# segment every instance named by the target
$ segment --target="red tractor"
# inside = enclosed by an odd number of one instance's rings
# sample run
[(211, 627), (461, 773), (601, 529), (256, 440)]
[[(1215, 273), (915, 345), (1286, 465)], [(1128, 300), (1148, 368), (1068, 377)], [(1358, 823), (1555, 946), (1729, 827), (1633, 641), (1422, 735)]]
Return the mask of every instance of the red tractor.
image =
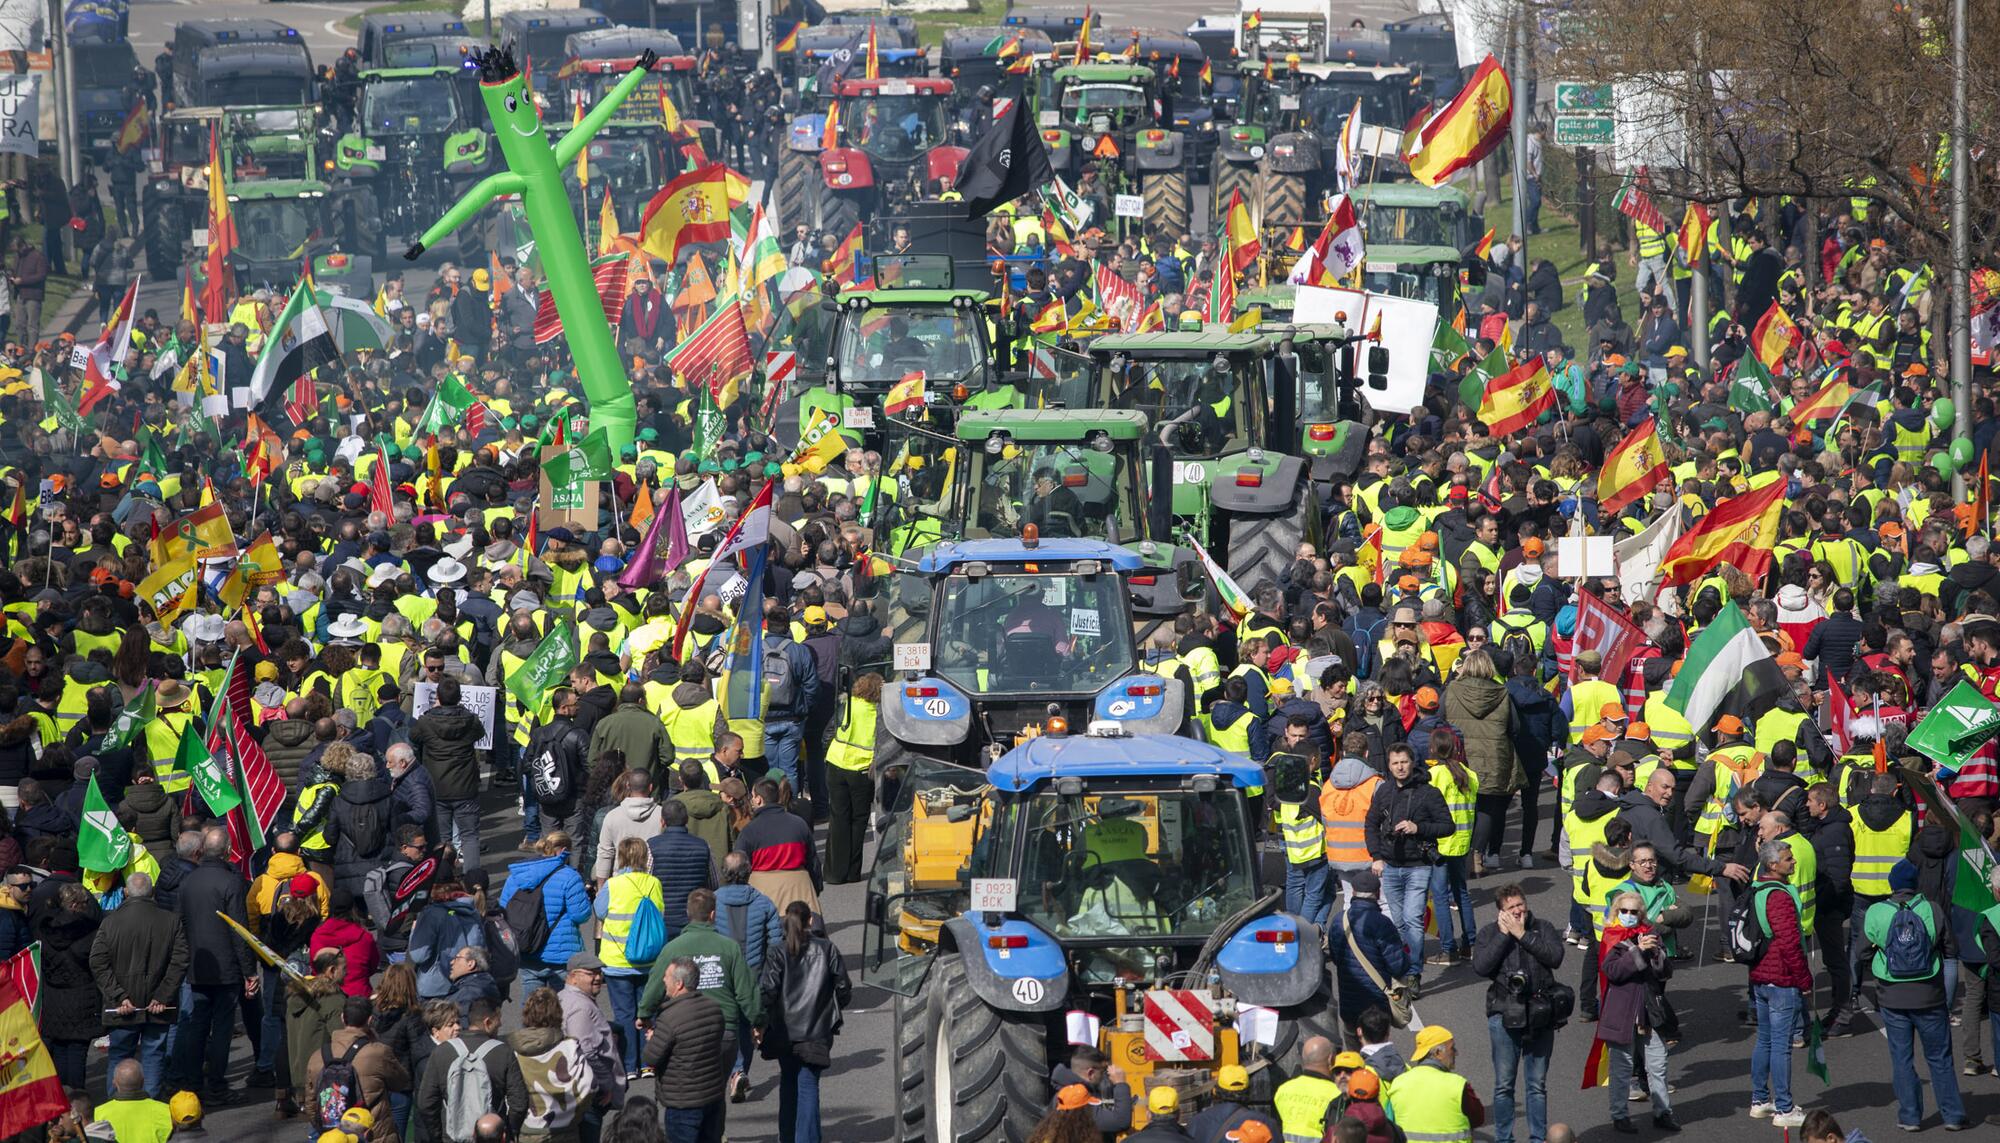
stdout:
[(950, 109), (953, 84), (946, 78), (847, 79), (838, 83), (818, 159), (821, 184), (817, 224), (822, 231), (845, 235), (856, 222), (892, 211), (902, 202), (934, 198), (953, 183), (967, 149), (955, 138)]

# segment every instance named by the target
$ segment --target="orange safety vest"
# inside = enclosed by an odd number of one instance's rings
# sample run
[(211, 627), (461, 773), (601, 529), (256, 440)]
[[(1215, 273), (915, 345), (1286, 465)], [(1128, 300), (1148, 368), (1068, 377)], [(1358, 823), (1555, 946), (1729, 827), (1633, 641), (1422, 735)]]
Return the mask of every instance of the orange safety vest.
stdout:
[(1365, 842), (1365, 819), (1381, 777), (1375, 774), (1352, 789), (1341, 789), (1333, 785), (1330, 779), (1324, 784), (1320, 798), (1321, 819), (1325, 824), (1326, 861), (1333, 866), (1366, 864), (1371, 861)]

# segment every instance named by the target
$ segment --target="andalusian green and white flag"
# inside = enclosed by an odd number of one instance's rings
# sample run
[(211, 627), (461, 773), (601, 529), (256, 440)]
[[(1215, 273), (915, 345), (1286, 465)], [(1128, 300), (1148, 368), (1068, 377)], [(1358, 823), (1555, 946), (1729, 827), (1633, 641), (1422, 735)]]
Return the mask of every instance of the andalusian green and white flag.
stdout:
[(1782, 677), (1770, 652), (1752, 628), (1741, 609), (1733, 601), (1726, 604), (1714, 621), (1697, 635), (1667, 696), (1667, 704), (1681, 713), (1698, 732), (1709, 728), (1714, 715), (1731, 693), (1739, 688), (1762, 694), (1782, 685)]
[(80, 866), (84, 871), (113, 872), (124, 869), (131, 857), (132, 842), (130, 835), (120, 824), (103, 797), (95, 773), (90, 779), (84, 802), (77, 848)]
[(564, 618), (558, 617), (554, 626), (523, 663), (510, 674), (506, 681), (506, 689), (528, 709), (539, 708), (543, 695), (559, 684), (580, 658), (580, 646), (575, 626)]
[(126, 704), (124, 710), (112, 724), (98, 748), (101, 753), (108, 753), (129, 747), (146, 725), (153, 720), (157, 712), (156, 687), (148, 685), (138, 698)]
[(1232, 623), (1239, 623), (1254, 610), (1252, 602), (1221, 565), (1217, 563), (1199, 543), (1190, 540), (1216, 589), (1222, 604), (1228, 613)]
[(456, 376), (447, 376), (439, 385), (416, 429), (417, 435), (439, 435), (449, 428), (462, 424), (468, 412), (477, 400)]
[(1741, 413), (1768, 412), (1775, 408), (1774, 396), (1775, 384), (1770, 373), (1754, 354), (1745, 354), (1738, 362), (1732, 378), (1727, 401), (1729, 408)]

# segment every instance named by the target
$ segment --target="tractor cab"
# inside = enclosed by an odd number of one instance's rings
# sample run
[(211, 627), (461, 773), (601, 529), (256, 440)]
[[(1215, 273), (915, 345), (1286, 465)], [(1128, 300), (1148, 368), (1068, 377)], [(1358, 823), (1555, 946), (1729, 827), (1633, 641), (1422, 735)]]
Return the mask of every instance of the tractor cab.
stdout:
[(1051, 42), (1047, 36), (1033, 29), (1001, 26), (981, 26), (947, 30), (940, 48), (940, 75), (952, 80), (961, 103), (969, 99), (983, 87), (990, 88), (995, 95), (1017, 98), (1022, 94), (1024, 76), (1031, 57), (1051, 51)]
[(1297, 454), (1309, 462), (1312, 479), (1322, 487), (1339, 478), (1352, 478), (1358, 471), (1374, 416), (1354, 378), (1358, 372), (1355, 354), (1366, 352), (1366, 345), (1350, 345), (1348, 332), (1338, 323), (1295, 323), (1278, 321), (1261, 324), (1256, 332), (1274, 340), (1276, 350), (1266, 363), (1266, 377), (1274, 390), (1288, 376), (1296, 387)]
[(1047, 60), (1035, 73), (1033, 105), (1052, 167), (1058, 174), (1075, 181), (1085, 169), (1097, 169), (1106, 192), (1142, 195), (1145, 220), (1162, 222), (1172, 232), (1186, 231), (1191, 211), (1184, 133), (1166, 121), (1162, 85), (1170, 81), (1145, 64), (1109, 62), (1065, 64)]
[(1412, 183), (1373, 183), (1354, 188), (1351, 198), (1368, 243), (1363, 273), (1364, 286), (1368, 291), (1429, 301), (1446, 310), (1458, 299), (1460, 272), (1483, 231), (1483, 217), (1473, 212), (1466, 192), (1451, 186), (1428, 188)]
[(1279, 889), (1263, 883), (1258, 845), (1266, 774), (1255, 762), (1203, 743), (1099, 722), (1082, 734), (1056, 726), (977, 768), (918, 761), (908, 772), (868, 883), (863, 944), (863, 979), (893, 993), (900, 1118), (923, 1138), (987, 1141), (1025, 1138), (1048, 1106), (1044, 1078), (1066, 1044), (1089, 1044), (1119, 1060), (1140, 1107), (1153, 1086), (1177, 1087), (1189, 1112), (1213, 1091), (1216, 1069), (1241, 1065), (1252, 1077), (1252, 1098), (1262, 1098), (1299, 1071), (1301, 1043), (1335, 1027), (1319, 929), (1309, 920), (1281, 911)]
[(833, 334), (826, 384), (842, 406), (879, 398), (914, 373), (923, 373), (927, 387), (952, 391), (961, 385), (971, 394), (987, 390), (993, 374), (993, 353), (984, 312), (986, 296), (982, 291), (953, 288), (882, 288), (844, 291), (837, 300), (824, 303), (836, 307), (838, 320)]
[(820, 229), (844, 235), (855, 222), (893, 211), (901, 203), (935, 197), (935, 189), (950, 186), (967, 151), (957, 143), (951, 114), (953, 85), (947, 78), (880, 78), (840, 80), (822, 126), (824, 148), (818, 153), (818, 219)]

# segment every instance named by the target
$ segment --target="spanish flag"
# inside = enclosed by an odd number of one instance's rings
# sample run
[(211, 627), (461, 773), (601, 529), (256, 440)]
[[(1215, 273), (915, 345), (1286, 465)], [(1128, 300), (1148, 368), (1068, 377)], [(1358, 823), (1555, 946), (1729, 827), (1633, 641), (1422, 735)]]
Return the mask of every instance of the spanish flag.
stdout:
[(1609, 1081), (1609, 1065), (1607, 1044), (1600, 1038), (1594, 1038), (1586, 1058), (1579, 1090), (1585, 1090), (1608, 1085)]
[(600, 256), (612, 253), (618, 249), (621, 233), (609, 183), (607, 182), (600, 212), (598, 252)]
[(1199, 79), (1205, 86), (1212, 87), (1214, 82), (1213, 65), (1212, 61), (1205, 61), (1199, 73)]
[(10, 1136), (51, 1121), (69, 1110), (69, 1103), (51, 1057), (41, 1038), (30, 1004), (11, 975), (0, 981), (0, 1047), (0, 1111), (0, 1132)]
[(1612, 514), (1639, 500), (1654, 489), (1669, 471), (1655, 420), (1649, 417), (1635, 428), (1606, 456), (1598, 478), (1598, 496), (1601, 513)]
[(779, 53), (794, 53), (797, 49), (799, 35), (807, 25), (805, 22), (796, 22), (790, 30), (775, 43), (773, 51)]
[(1699, 256), (1702, 244), (1705, 240), (1714, 221), (1713, 216), (1699, 203), (1690, 202), (1678, 235), (1678, 243), (1685, 260), (1691, 267)]
[(142, 96), (137, 99), (122, 121), (115, 137), (114, 148), (117, 153), (122, 154), (142, 145), (150, 138), (151, 112)]
[(1134, 332), (1144, 333), (1164, 329), (1164, 317), (1160, 300), (1156, 298), (1136, 317), (1134, 324)]
[(1783, 311), (1779, 303), (1775, 301), (1757, 322), (1751, 336), (1751, 347), (1759, 361), (1768, 369), (1776, 370), (1789, 354), (1801, 337), (1798, 327)]
[(1233, 189), (1225, 214), (1223, 232), (1223, 245), (1227, 252), (1230, 271), (1240, 274), (1255, 264), (1261, 251), (1260, 241), (1240, 189)]
[(880, 78), (878, 36), (876, 25), (871, 20), (866, 38), (866, 43), (863, 78), (872, 80)]
[(1076, 51), (1073, 62), (1079, 64), (1085, 63), (1090, 59), (1092, 52), (1090, 36), (1094, 15), (1091, 9), (1087, 7), (1083, 21), (1079, 29), (1079, 34), (1076, 46)]
[(1489, 257), (1490, 252), (1496, 233), (1496, 228), (1490, 227), (1473, 248), (1473, 254), (1483, 260)]
[(1421, 145), (1408, 160), (1413, 178), (1427, 186), (1435, 186), (1490, 154), (1508, 134), (1512, 112), (1512, 94), (1510, 78), (1490, 53), (1463, 89), (1444, 110), (1430, 120), (1421, 133)]
[(1540, 355), (1492, 379), (1486, 387), (1477, 417), (1488, 426), (1490, 434), (1497, 438), (1510, 435), (1532, 425), (1556, 404), (1556, 391)]
[(730, 212), (724, 164), (711, 163), (676, 177), (653, 197), (642, 214), (640, 246), (648, 253), (672, 265), (678, 263), (681, 250), (690, 245), (727, 241), (731, 232)]
[(1064, 302), (1058, 297), (1047, 304), (1031, 320), (1031, 331), (1039, 333), (1060, 333), (1066, 328), (1068, 320)]
[(1811, 422), (1831, 419), (1838, 415), (1853, 398), (1854, 390), (1845, 380), (1837, 378), (1830, 382), (1821, 390), (1792, 409), (1789, 416), (1794, 424), (1803, 426)]
[(1785, 504), (1786, 480), (1773, 480), (1762, 487), (1730, 497), (1709, 512), (1694, 529), (1682, 534), (1664, 555), (1659, 570), (1664, 587), (1692, 583), (1722, 564), (1734, 565), (1755, 580), (1767, 570), (1778, 535), (1779, 520)]
[(828, 263), (828, 272), (839, 285), (857, 289), (859, 285), (858, 258), (861, 250), (863, 229), (858, 221), (835, 250)]
[(1257, 9), (1246, 15), (1243, 21), (1243, 31), (1248, 32), (1254, 31), (1260, 28), (1262, 23), (1261, 9)]
[(884, 402), (884, 413), (894, 415), (912, 409), (921, 409), (926, 405), (925, 376), (924, 371), (916, 371), (906, 375), (887, 392)]

